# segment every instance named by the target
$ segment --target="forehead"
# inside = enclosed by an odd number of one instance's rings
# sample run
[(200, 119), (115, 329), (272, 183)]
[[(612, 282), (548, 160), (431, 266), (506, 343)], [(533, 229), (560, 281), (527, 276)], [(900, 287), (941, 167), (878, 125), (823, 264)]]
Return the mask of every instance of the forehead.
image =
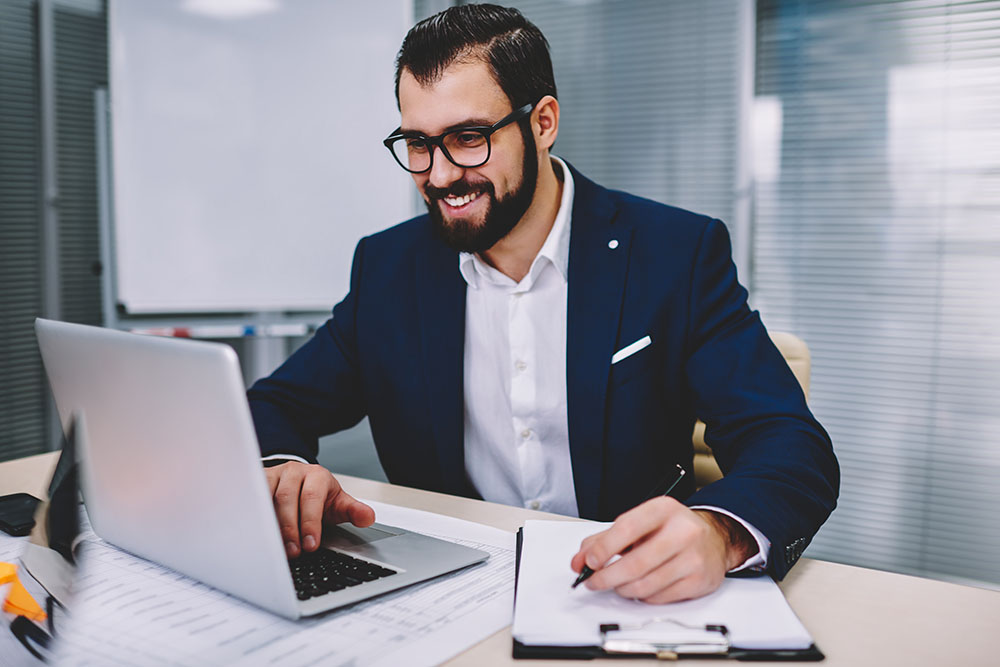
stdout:
[(399, 96), (402, 129), (433, 135), (459, 124), (491, 124), (508, 114), (511, 110), (509, 101), (484, 62), (455, 62), (447, 68), (439, 78), (422, 86), (407, 69), (400, 75)]

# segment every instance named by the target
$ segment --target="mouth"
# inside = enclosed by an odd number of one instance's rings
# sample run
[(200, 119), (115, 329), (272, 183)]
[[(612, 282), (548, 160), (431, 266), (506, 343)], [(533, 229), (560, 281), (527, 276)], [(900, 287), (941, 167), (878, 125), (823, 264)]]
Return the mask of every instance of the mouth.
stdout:
[(457, 197), (453, 196), (446, 196), (439, 199), (443, 204), (443, 208), (451, 215), (460, 215), (467, 212), (472, 209), (476, 202), (482, 198), (485, 193), (480, 191)]

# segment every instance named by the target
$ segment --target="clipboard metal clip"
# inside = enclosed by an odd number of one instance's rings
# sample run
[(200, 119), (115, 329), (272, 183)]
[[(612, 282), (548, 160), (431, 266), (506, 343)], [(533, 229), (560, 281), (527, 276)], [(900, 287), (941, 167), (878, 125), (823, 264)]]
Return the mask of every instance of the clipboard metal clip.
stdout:
[(607, 623), (600, 625), (601, 647), (605, 653), (619, 655), (652, 655), (661, 660), (676, 660), (682, 655), (726, 655), (731, 647), (728, 628), (724, 625), (697, 625), (687, 624), (667, 617), (656, 617), (637, 624), (627, 624)]

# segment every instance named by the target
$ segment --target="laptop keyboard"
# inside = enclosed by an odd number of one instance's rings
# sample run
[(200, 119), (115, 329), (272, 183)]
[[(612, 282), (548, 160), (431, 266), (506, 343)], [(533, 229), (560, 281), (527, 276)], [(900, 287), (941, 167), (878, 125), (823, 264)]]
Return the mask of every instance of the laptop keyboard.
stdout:
[(367, 582), (397, 574), (396, 571), (328, 549), (320, 548), (313, 552), (305, 552), (289, 563), (298, 599), (305, 600)]

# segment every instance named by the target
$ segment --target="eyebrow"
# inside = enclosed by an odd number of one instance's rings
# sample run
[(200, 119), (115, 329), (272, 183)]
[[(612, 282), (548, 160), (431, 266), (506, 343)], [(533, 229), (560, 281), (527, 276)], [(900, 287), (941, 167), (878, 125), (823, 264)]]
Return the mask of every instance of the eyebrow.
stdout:
[[(480, 118), (469, 118), (457, 123), (447, 126), (441, 133), (446, 133), (455, 130), (470, 127), (489, 127), (496, 122)], [(401, 134), (427, 136), (433, 136), (419, 130), (406, 129), (401, 126), (397, 132)]]

